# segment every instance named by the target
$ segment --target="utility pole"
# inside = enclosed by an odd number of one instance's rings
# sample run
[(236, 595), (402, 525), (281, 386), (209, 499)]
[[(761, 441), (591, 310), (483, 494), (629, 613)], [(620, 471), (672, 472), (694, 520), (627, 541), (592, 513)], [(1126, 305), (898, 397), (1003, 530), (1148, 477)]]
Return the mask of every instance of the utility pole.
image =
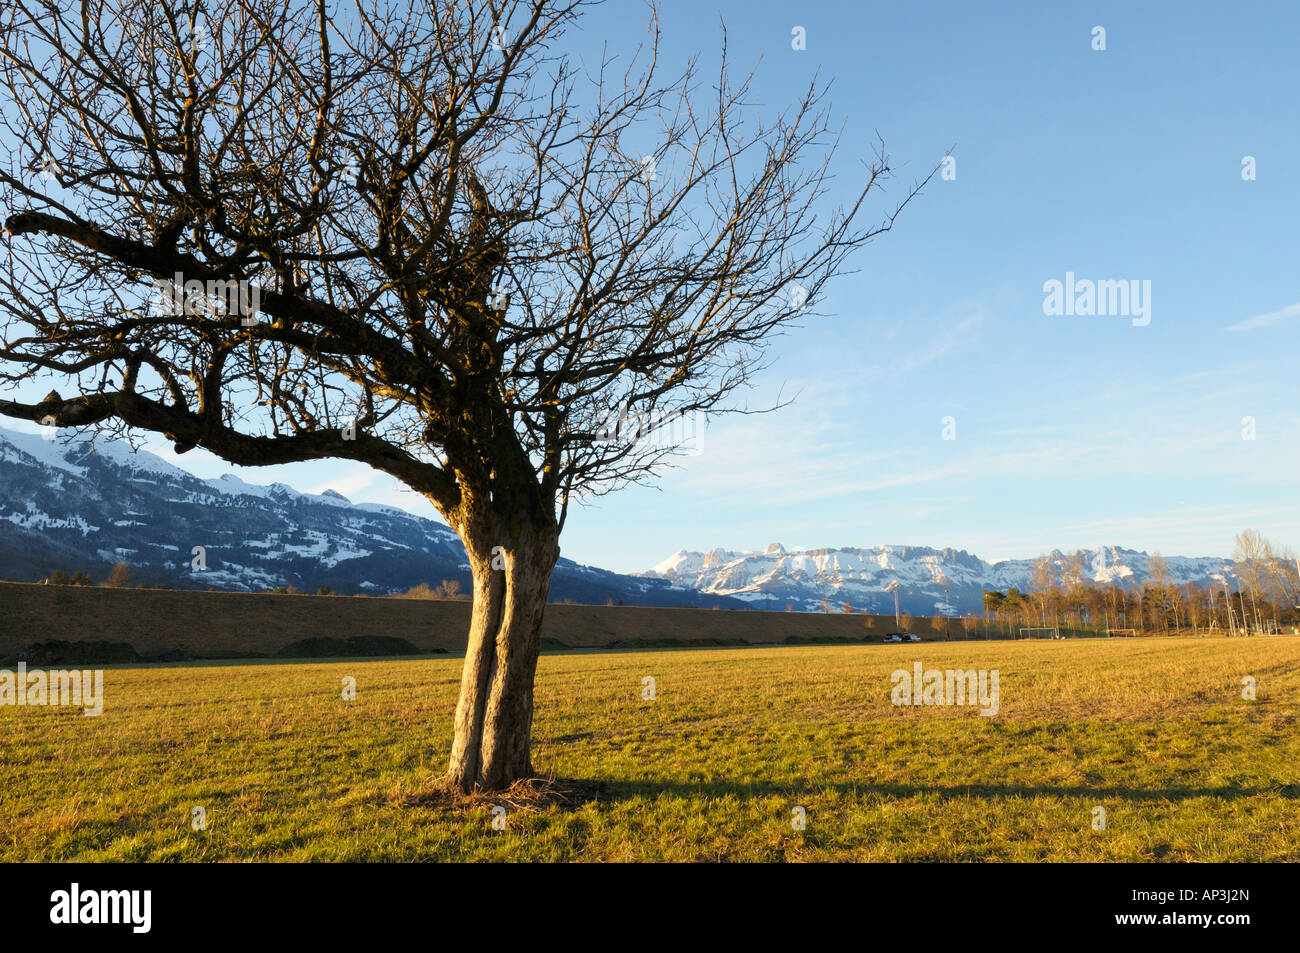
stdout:
[(950, 642), (950, 625), (951, 619), (950, 610), (948, 589), (945, 587), (945, 602), (944, 606), (945, 612), (945, 640)]

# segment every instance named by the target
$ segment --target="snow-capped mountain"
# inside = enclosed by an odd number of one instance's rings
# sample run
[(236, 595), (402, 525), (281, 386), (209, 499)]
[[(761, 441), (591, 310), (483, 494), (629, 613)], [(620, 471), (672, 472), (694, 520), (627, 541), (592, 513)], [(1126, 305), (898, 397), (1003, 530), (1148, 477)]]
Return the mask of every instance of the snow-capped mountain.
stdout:
[[(447, 526), (393, 507), (352, 503), (335, 491), (307, 495), (283, 484), (253, 485), (229, 474), (208, 481), (118, 441), (49, 439), (0, 429), (0, 578), (35, 581), (55, 570), (84, 570), (101, 581), (115, 562), (127, 562), (137, 582), (192, 588), (248, 590), (295, 586), (309, 592), (326, 585), (341, 594), (402, 592), (414, 585), (456, 579), (467, 592), (471, 581), (461, 542)], [(895, 584), (900, 610), (915, 615), (980, 612), (984, 589), (1032, 588), (1032, 559), (986, 561), (964, 551), (904, 546), (789, 551), (775, 543), (763, 551), (678, 552), (642, 575), (622, 575), (560, 559), (550, 598), (594, 604), (675, 605), (814, 611), (825, 597), (837, 609), (846, 601), (860, 611), (893, 614)], [(1148, 554), (1118, 547), (1083, 552), (1086, 577), (1100, 583), (1142, 584), (1148, 577)], [(1165, 557), (1171, 583), (1217, 581), (1232, 577), (1232, 562), (1219, 557)], [(206, 568), (194, 570), (195, 547), (201, 547)], [(1062, 569), (1068, 556), (1054, 551), (1052, 561)]]
[[(680, 551), (644, 573), (647, 578), (660, 579), (705, 593), (741, 598), (757, 608), (814, 610), (825, 597), (837, 611), (846, 601), (859, 611), (887, 614), (895, 612), (893, 587), (897, 585), (899, 610), (914, 615), (955, 614), (981, 611), (983, 590), (1032, 589), (1034, 559), (987, 561), (961, 550), (900, 546), (789, 551), (776, 542), (761, 552), (713, 549), (707, 553)], [(1102, 547), (1082, 553), (1085, 577), (1099, 584), (1140, 585), (1148, 578), (1149, 554), (1119, 547)], [(1215, 585), (1232, 576), (1232, 561), (1216, 557), (1170, 557), (1165, 557), (1170, 584), (1215, 581)], [(1050, 556), (1058, 572), (1066, 567), (1068, 555), (1055, 550)]]
[[(0, 578), (34, 582), (57, 570), (87, 572), (102, 581), (114, 563), (128, 563), (135, 582), (181, 588), (248, 590), (295, 586), (309, 593), (324, 585), (341, 594), (386, 594), (453, 579), (468, 593), (471, 581), (462, 543), (448, 526), (392, 507), (353, 503), (332, 490), (319, 495), (301, 493), (284, 484), (252, 485), (230, 474), (206, 481), (151, 454), (105, 438), (67, 442), (0, 429)], [(676, 586), (665, 580), (616, 574), (561, 558), (552, 582), (551, 600), (597, 604), (746, 607), (744, 602)], [(201, 553), (204, 567), (194, 568)]]

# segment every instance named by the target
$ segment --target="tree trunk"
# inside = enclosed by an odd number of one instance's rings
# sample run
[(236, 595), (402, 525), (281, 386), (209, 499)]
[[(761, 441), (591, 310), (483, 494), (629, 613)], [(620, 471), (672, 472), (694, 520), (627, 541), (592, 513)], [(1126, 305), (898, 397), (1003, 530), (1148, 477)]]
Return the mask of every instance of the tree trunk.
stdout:
[(466, 545), (473, 575), (473, 610), (455, 722), (455, 733), (448, 774), (449, 783), (462, 791), (499, 790), (532, 774), (530, 747), (534, 678), (540, 643), (540, 630), (552, 572), (559, 555), (558, 534), (552, 529), (527, 529), (517, 533), (514, 540), (493, 539), (491, 532), (472, 532)]

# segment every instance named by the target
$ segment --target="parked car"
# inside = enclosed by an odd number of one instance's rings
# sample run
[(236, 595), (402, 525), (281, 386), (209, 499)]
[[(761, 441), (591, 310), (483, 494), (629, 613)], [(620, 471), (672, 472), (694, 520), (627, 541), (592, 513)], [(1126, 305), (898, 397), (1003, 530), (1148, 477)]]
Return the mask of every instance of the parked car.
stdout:
[(920, 642), (922, 641), (920, 637), (911, 633), (902, 633), (900, 641), (909, 642)]
[(882, 641), (885, 643), (900, 643), (904, 641), (903, 634), (899, 633), (890, 633), (885, 636)]

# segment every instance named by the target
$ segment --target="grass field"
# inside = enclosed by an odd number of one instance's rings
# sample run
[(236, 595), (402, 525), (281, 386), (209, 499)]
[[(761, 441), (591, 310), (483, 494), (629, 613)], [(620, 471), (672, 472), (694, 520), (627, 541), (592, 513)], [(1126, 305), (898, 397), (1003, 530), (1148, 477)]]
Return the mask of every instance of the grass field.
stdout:
[[(56, 708), (0, 708), (0, 860), (738, 860), (1005, 860), (1300, 861), (1300, 638), (1120, 640), (567, 653), (542, 656), (534, 731), (536, 768), (585, 795), (560, 802), (524, 797), (449, 800), (433, 784), (445, 765), (460, 659), (165, 665), (107, 670), (103, 716)], [(970, 707), (894, 707), (889, 673), (919, 660), (928, 668), (998, 669), (1001, 710), (991, 718)], [(190, 828), (195, 805), (206, 808), (207, 830)], [(505, 830), (492, 829), (492, 805), (506, 807)], [(343, 677), (356, 678), (357, 700), (342, 700)], [(1257, 680), (1256, 701), (1241, 698), (1246, 675)], [(795, 806), (806, 810), (806, 829), (792, 829)], [(655, 678), (656, 699), (641, 698), (646, 676)], [(1094, 830), (1094, 807), (1105, 808), (1106, 830)]]

